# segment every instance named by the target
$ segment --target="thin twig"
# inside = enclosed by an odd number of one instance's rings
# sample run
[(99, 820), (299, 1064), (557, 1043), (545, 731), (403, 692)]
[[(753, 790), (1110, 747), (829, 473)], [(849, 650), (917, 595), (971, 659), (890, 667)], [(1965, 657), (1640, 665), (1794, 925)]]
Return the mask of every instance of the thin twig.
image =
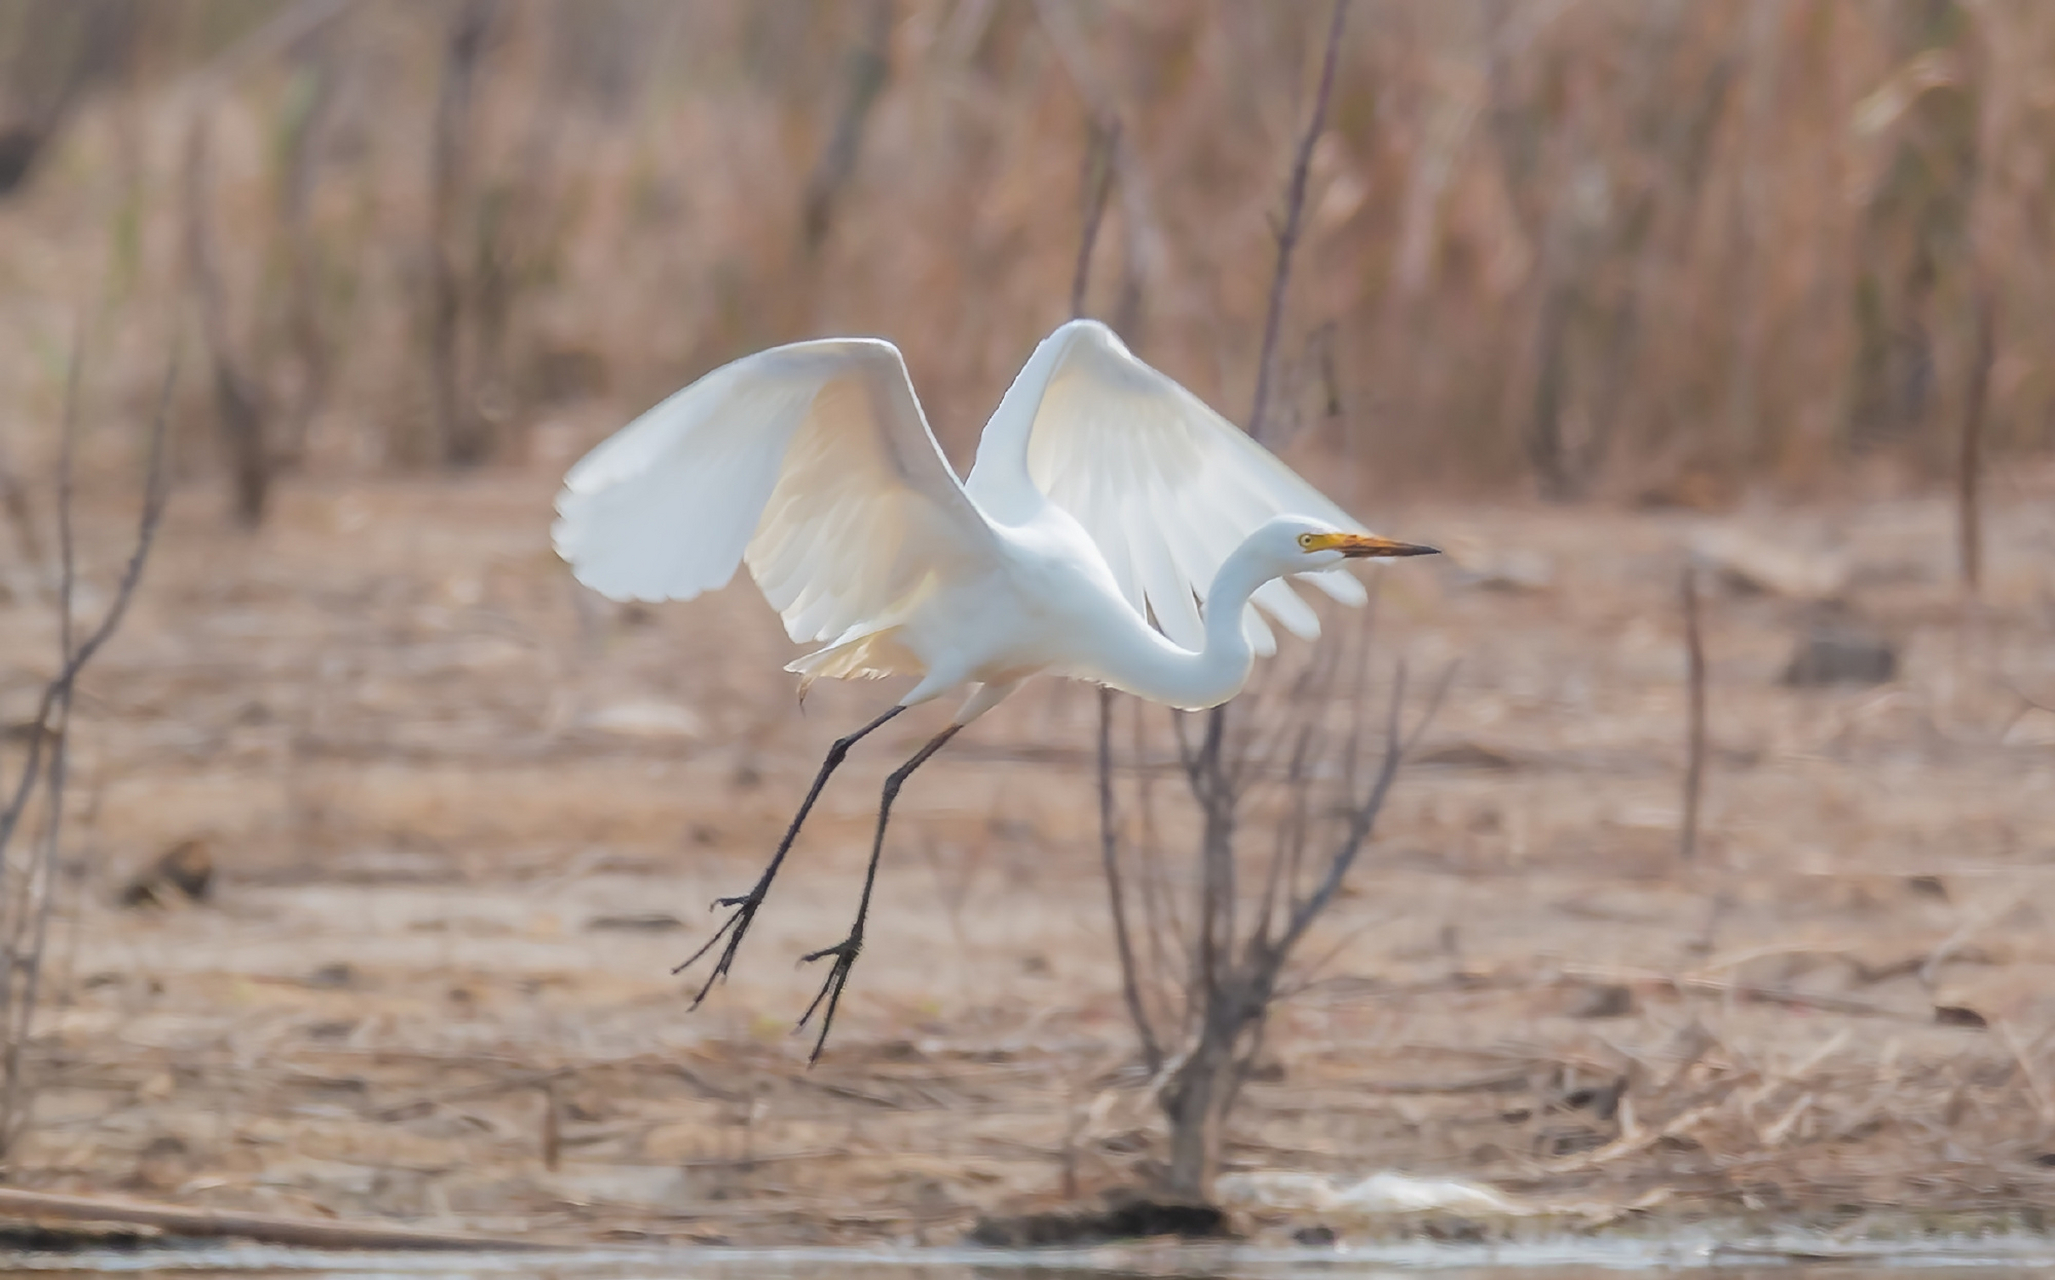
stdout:
[[(1195, 946), (1163, 868), (1163, 837), (1157, 815), (1155, 778), (1145, 771), (1135, 779), (1136, 811), (1136, 849), (1143, 913), (1149, 932), (1153, 1000), (1159, 1013), (1174, 1004), (1169, 990), (1175, 972), (1190, 972)], [(1140, 702), (1130, 702), (1133, 748), (1139, 758), (1147, 742), (1147, 724)], [(1180, 964), (1172, 966), (1173, 951)]]
[(429, 367), (434, 397), (439, 461), (455, 467), (483, 463), (491, 451), (490, 425), (481, 418), (466, 391), (461, 346), (463, 324), (475, 287), (461, 268), (467, 246), (458, 244), (461, 204), (471, 193), (476, 178), (468, 149), (473, 139), (473, 99), (499, 11), (484, 0), (468, 0), (450, 11), (444, 42), (440, 83), (430, 129), (427, 247), (427, 306)]
[(1296, 870), (1297, 856), (1307, 843), (1311, 826), (1310, 815), (1313, 788), (1307, 775), (1308, 760), (1325, 754), (1314, 750), (1315, 741), (1320, 725), (1317, 719), (1302, 726), (1288, 763), (1284, 785), (1288, 799), (1285, 813), (1275, 824), (1271, 856), (1264, 875), (1264, 884), (1255, 917), (1256, 922), (1247, 945), (1251, 950), (1267, 946), (1272, 936), (1272, 924), (1281, 890), (1291, 883), (1290, 872)]
[[(0, 1087), (0, 1150), (11, 1148), (25, 1124), (24, 1051), (41, 986), (41, 962), (47, 943), (61, 835), (71, 710), (78, 675), (120, 623), (133, 596), (158, 528), (168, 488), (163, 455), (164, 431), (177, 362), (168, 371), (150, 436), (142, 513), (134, 550), (107, 613), (81, 643), (77, 641), (73, 612), (77, 575), (72, 499), (81, 356), (75, 347), (67, 388), (57, 484), (57, 516), (60, 554), (59, 613), (60, 662), (58, 672), (47, 684), (30, 728), (29, 752), (6, 810), (0, 812), (0, 902), (11, 902), (4, 945), (5, 974), (0, 974), (0, 1034), (5, 1034), (4, 1087)], [(22, 870), (11, 895), (7, 890), (7, 852), (39, 780), (43, 780), (43, 827), (38, 853)]]
[[(5, 1006), (4, 1090), (0, 1090), (0, 1150), (12, 1150), (28, 1124), (22, 1061), (36, 1008), (51, 911), (55, 898), (54, 882), (62, 823), (73, 690), (68, 685), (58, 694), (52, 713), (48, 764), (43, 803), (43, 830), (36, 855), (24, 866), (5, 945), (6, 971), (0, 978), (0, 994)], [(71, 662), (75, 645), (76, 545), (73, 504), (83, 333), (75, 335), (68, 372), (60, 435), (56, 510), (60, 561), (58, 616), (60, 669)]]
[(164, 462), (164, 435), (177, 366), (175, 358), (166, 374), (150, 436), (146, 467), (144, 500), (135, 547), (117, 585), (114, 598), (106, 614), (46, 686), (35, 714), (31, 718), (29, 755), (7, 808), (0, 811), (0, 854), (7, 849), (41, 771), (43, 747), (59, 697), (69, 694), (79, 674), (116, 630), (129, 607), (157, 533), (168, 496), (169, 477)]
[(848, 81), (834, 127), (806, 183), (802, 212), (805, 251), (810, 256), (817, 254), (827, 240), (841, 196), (855, 172), (856, 163), (871, 114), (889, 79), (891, 35), (895, 17), (893, 0), (871, 0), (865, 15), (863, 36), (847, 54)]
[[(1234, 812), (1241, 798), (1233, 761), (1223, 764), (1221, 749), (1228, 709), (1224, 703), (1208, 712), (1205, 744), (1188, 764), (1188, 776), (1205, 815), (1202, 851), (1200, 946), (1196, 974), (1198, 990), (1213, 991), (1225, 975), (1220, 965), (1233, 952), (1236, 889), (1233, 850)], [(1247, 433), (1258, 442), (1262, 439), (1270, 373), (1279, 336), (1292, 264), (1302, 225), (1312, 152), (1323, 130), (1334, 83), (1347, 0), (1336, 0), (1331, 19), (1321, 75), (1307, 128), (1298, 147), (1285, 202), (1285, 217), (1277, 238), (1277, 253), (1259, 353), (1256, 384)]]
[(1121, 132), (1119, 118), (1104, 121), (1093, 119), (1082, 178), (1083, 210), (1081, 240), (1073, 274), (1070, 296), (1070, 313), (1073, 318), (1082, 317), (1096, 243), (1112, 187)]
[(1974, 346), (1961, 435), (1958, 481), (1958, 519), (1961, 584), (1973, 596), (1980, 588), (1982, 563), (1981, 478), (1983, 443), (1990, 376), (1995, 356), (1995, 299), (1990, 288), (1980, 290), (1976, 305)]
[(11, 527), (25, 564), (39, 578), (47, 573), (28, 490), (11, 467), (4, 440), (0, 438), (0, 513)]
[(1387, 751), (1371, 790), (1350, 815), (1350, 821), (1319, 887), (1295, 908), (1290, 928), (1280, 938), (1275, 949), (1275, 963), (1281, 965), (1295, 944), (1338, 893), (1384, 805), (1401, 766), (1435, 718), (1457, 672), (1456, 663), (1445, 667), (1412, 731), (1401, 738), (1399, 727), (1406, 683), (1403, 665), (1395, 681), (1387, 730)]
[(1348, 0), (1336, 0), (1330, 23), (1323, 65), (1310, 120), (1300, 143), (1290, 179), (1283, 223), (1278, 233), (1276, 261), (1259, 356), (1256, 385), (1247, 434), (1260, 441), (1263, 437), (1269, 385), (1291, 271), (1291, 262), (1301, 234), (1306, 193), (1313, 152), (1324, 129), (1335, 77)]
[(1700, 596), (1695, 565), (1687, 563), (1683, 571), (1681, 590), (1688, 668), (1687, 755), (1679, 845), (1680, 858), (1687, 864), (1694, 859), (1697, 852), (1706, 745), (1706, 665), (1702, 638)]
[(1111, 765), (1111, 735), (1114, 691), (1102, 687), (1099, 691), (1099, 758), (1098, 786), (1102, 860), (1121, 975), (1123, 996), (1141, 1046), (1144, 1062), (1152, 1074), (1161, 1068), (1163, 1053), (1156, 1031), (1144, 1008), (1140, 992), (1140, 979), (1127, 916), (1125, 889), (1119, 866), (1118, 826)]

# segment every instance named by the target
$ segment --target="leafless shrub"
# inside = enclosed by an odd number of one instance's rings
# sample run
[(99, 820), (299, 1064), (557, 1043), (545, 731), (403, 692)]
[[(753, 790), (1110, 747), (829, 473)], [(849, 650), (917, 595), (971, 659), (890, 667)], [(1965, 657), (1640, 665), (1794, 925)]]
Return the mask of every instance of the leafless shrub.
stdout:
[[(1342, 676), (1343, 642), (1317, 649), (1285, 678), (1275, 666), (1237, 701), (1194, 718), (1172, 713), (1178, 757), (1199, 819), (1192, 896), (1184, 916), (1174, 914), (1160, 854), (1148, 858), (1138, 878), (1123, 866), (1114, 778), (1113, 721), (1118, 699), (1101, 691), (1098, 766), (1102, 858), (1125, 1001), (1171, 1133), (1165, 1185), (1172, 1194), (1199, 1198), (1209, 1191), (1225, 1121), (1262, 1048), (1264, 1029), (1293, 951), (1338, 894), (1382, 808), (1413, 735), (1401, 737), (1399, 717), (1406, 689), (1403, 666), (1392, 684), (1379, 766), (1368, 773), (1364, 646), (1374, 614), (1365, 613), (1353, 631), (1352, 658)], [(1259, 355), (1249, 434), (1262, 439), (1268, 387), (1305, 210), (1311, 165), (1333, 95), (1347, 1), (1333, 5), (1313, 107), (1290, 171)], [(1072, 300), (1081, 302), (1098, 220), (1097, 205), (1089, 203)], [(1129, 903), (1132, 884), (1140, 891), (1149, 934), (1146, 949), (1136, 947)], [(1252, 817), (1266, 820), (1271, 846), (1267, 862), (1247, 850)], [(1275, 804), (1263, 812), (1257, 794), (1266, 778), (1276, 780)], [(1423, 729), (1448, 686), (1445, 674), (1421, 719)], [(1263, 869), (1253, 899), (1243, 873), (1244, 864)], [(1203, 720), (1196, 744), (1187, 737), (1189, 719)], [(1174, 946), (1164, 927), (1178, 920)]]
[(465, 0), (449, 11), (439, 83), (431, 130), (428, 271), (426, 330), (440, 454), (444, 462), (458, 465), (482, 463), (492, 452), (486, 424), (465, 392), (460, 345), (465, 298), (461, 216), (472, 180), (469, 136), (475, 86), (494, 30), (497, 7), (491, 0)]
[(1195, 715), (1173, 713), (1167, 735), (1149, 732), (1138, 717), (1157, 714), (1135, 702), (1134, 751), (1147, 761), (1172, 748), (1192, 800), (1191, 814), (1166, 814), (1160, 797), (1137, 775), (1126, 804), (1114, 809), (1114, 772), (1102, 773), (1102, 796), (1117, 824), (1104, 841), (1107, 884), (1116, 919), (1122, 921), (1122, 985), (1171, 1135), (1164, 1182), (1175, 1194), (1202, 1196), (1210, 1186), (1225, 1120), (1258, 1061), (1270, 1012), (1290, 992), (1289, 967), (1299, 946), (1338, 897), (1372, 833), (1405, 757), (1445, 694), (1452, 670), (1439, 677), (1409, 730), (1401, 723), (1408, 682), (1402, 665), (1383, 692), (1382, 714), (1372, 711), (1374, 610), (1330, 619), (1341, 632), (1306, 651), (1276, 658), (1229, 710)]
[[(24, 1058), (42, 991), (43, 965), (58, 888), (72, 708), (79, 676), (118, 628), (129, 607), (154, 544), (168, 494), (163, 432), (176, 370), (167, 371), (148, 441), (141, 512), (135, 543), (104, 615), (83, 633), (73, 610), (78, 578), (73, 509), (73, 452), (77, 428), (79, 372), (75, 356), (68, 388), (56, 487), (56, 528), (59, 557), (57, 665), (24, 729), (25, 757), (0, 809), (0, 1155), (11, 1149), (28, 1124), (31, 1095)], [(31, 814), (36, 818), (34, 834), (18, 846), (15, 842)]]

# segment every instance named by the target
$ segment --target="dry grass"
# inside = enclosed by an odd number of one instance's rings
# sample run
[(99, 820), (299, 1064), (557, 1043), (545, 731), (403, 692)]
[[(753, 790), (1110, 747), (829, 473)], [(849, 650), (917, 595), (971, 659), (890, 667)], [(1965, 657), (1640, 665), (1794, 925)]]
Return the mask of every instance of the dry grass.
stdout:
[[(887, 691), (819, 687), (799, 715), (776, 668), (789, 649), (747, 587), (654, 613), (594, 605), (546, 554), (547, 473), (485, 481), (282, 489), (274, 524), (254, 543), (190, 507), (176, 515), (135, 618), (83, 692), (75, 744), (82, 880), (68, 999), (50, 1014), (40, 1115), (17, 1176), (28, 1185), (591, 1237), (951, 1240), (976, 1213), (1121, 1181), (1161, 1154), (1155, 1111), (1134, 1072), (1096, 875), (1089, 690), (1051, 687), (992, 714), (907, 793), (864, 961), (829, 1056), (810, 1074), (788, 1026), (815, 984), (791, 959), (847, 925), (878, 779), (930, 726), (898, 727), (839, 776), (729, 985), (695, 1015), (666, 971), (714, 922), (700, 907), (747, 882), (822, 748)], [(1902, 677), (1874, 690), (1791, 691), (1774, 682), (1806, 603), (1708, 591), (1710, 757), (1699, 860), (1675, 858), (1686, 668), (1674, 592), (1678, 542), (1699, 519), (1418, 504), (1394, 525), (1446, 540), (1472, 568), (1518, 553), (1544, 557), (1552, 583), (1509, 592), (1457, 565), (1389, 577), (1383, 633), (1422, 666), (1460, 652), (1465, 666), (1420, 765), (1410, 769), (1271, 1038), (1276, 1060), (1231, 1129), (1230, 1167), (1463, 1172), (1546, 1198), (1624, 1205), (1657, 1191), (1665, 1212), (1787, 1214), (1831, 1222), (1866, 1209), (2030, 1214), (2055, 1179), (2055, 1006), (2050, 999), (2055, 720), (2011, 691), (2050, 692), (2046, 498), (1995, 506), (1983, 612), (1961, 623), (1940, 502), (1756, 513), (1790, 545), (1851, 556), (1851, 600), (1902, 640)], [(183, 838), (207, 840), (218, 874), (212, 903), (124, 910), (113, 904), (128, 875)], [(0, 610), (0, 653), (41, 653), (40, 612)], [(1937, 1024), (1937, 1007), (1973, 1010), (1985, 1027)], [(33, 686), (4, 667), (0, 711)]]
[[(202, 3), (137, 8), (125, 53), (81, 95), (25, 191), (0, 211), (8, 241), (40, 248), (9, 259), (5, 379), (14, 421), (50, 421), (61, 345), (81, 307), (95, 316), (103, 386), (116, 404), (139, 405), (167, 337), (192, 315), (178, 197), (194, 120), (206, 123), (212, 186), (203, 195), (224, 303), (207, 307), (278, 452), (323, 474), (561, 447), (565, 404), (597, 392), (640, 406), (725, 357), (804, 333), (880, 331), (901, 342), (948, 447), (963, 455), (997, 385), (1065, 310), (1093, 120), (1121, 134), (1091, 308), (1216, 404), (1245, 406), (1268, 283), (1277, 194), (1316, 68), (1325, 13), (1306, 6), (932, 3), (602, 4)], [(2055, 20), (2038, 5), (1828, 1), (1691, 6), (1604, 0), (1508, 7), (1477, 0), (1423, 7), (1365, 2), (1348, 28), (1331, 127), (1314, 151), (1303, 269), (1277, 360), (1279, 429), (1317, 433), (1340, 463), (1337, 486), (1368, 499), (1422, 479), (1726, 505), (1757, 484), (1833, 487), (1858, 455), (1897, 477), (1944, 473), (1972, 390), (1984, 386), (1987, 447), (1998, 459), (2047, 448), (2055, 387), (2037, 357), (2050, 340), (2047, 226)], [(224, 409), (198, 384), (187, 407), (190, 465), (201, 466)], [(0, 28), (10, 48), (64, 35), (48, 20)], [(1996, 324), (1987, 366), (1977, 346), (1982, 299)]]

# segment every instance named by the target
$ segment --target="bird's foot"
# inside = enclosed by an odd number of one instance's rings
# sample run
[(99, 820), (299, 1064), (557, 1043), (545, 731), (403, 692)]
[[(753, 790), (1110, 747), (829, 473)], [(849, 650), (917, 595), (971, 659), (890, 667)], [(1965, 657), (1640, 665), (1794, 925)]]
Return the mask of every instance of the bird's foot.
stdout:
[(728, 918), (700, 948), (671, 971), (673, 975), (679, 974), (700, 960), (725, 938), (726, 942), (709, 976), (694, 997), (690, 1007), (695, 1008), (705, 1000), (713, 985), (727, 975), (741, 942), (764, 899), (767, 885), (761, 882), (746, 895), (717, 898), (709, 909), (734, 908)]
[(809, 1065), (817, 1061), (823, 1049), (850, 972), (862, 947), (862, 934), (859, 929), (839, 944), (802, 955), (801, 963), (811, 963), (833, 956), (834, 963), (822, 987), (795, 1026), (795, 1032), (804, 1029), (818, 1011), (823, 1014), (816, 1043), (809, 1057)]

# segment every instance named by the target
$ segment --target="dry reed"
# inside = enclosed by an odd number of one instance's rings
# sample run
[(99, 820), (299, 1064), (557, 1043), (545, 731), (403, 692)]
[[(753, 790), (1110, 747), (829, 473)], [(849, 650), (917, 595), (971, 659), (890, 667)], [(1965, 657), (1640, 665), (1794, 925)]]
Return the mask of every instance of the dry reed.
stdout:
[[(482, 11), (371, 3), (301, 22), (294, 6), (211, 3), (132, 9), (113, 64), (70, 101), (64, 127), (7, 214), (81, 267), (111, 255), (109, 298), (160, 328), (174, 322), (180, 141), (163, 108), (232, 62), (214, 111), (212, 192), (226, 324), (249, 335), (250, 396), (287, 407), (274, 449), (319, 471), (521, 455), (530, 430), (594, 391), (640, 405), (725, 357), (779, 339), (833, 330), (885, 332), (904, 345), (947, 444), (960, 452), (1023, 351), (1064, 314), (1086, 140), (1117, 118), (1098, 311), (1216, 404), (1248, 403), (1270, 272), (1271, 210), (1297, 102), (1317, 74), (1325, 12), (1294, 6), (887, 4), (566, 5), (511, 0)], [(1921, 477), (1949, 467), (1969, 397), (1994, 457), (2049, 446), (2055, 384), (2032, 354), (2048, 346), (2055, 284), (2042, 206), (2055, 170), (2046, 87), (2055, 16), (2032, 5), (1798, 3), (1660, 7), (1609, 0), (1514, 8), (1474, 0), (1437, 6), (1368, 5), (1345, 37), (1334, 116), (1311, 153), (1301, 296), (1278, 341), (1273, 431), (1311, 435), (1374, 485), (1425, 479), (1718, 504), (1752, 483), (1816, 484), (1861, 455)], [(81, 276), (22, 289), (25, 322), (49, 332)], [(0, 30), (17, 62), (71, 30), (47, 20)], [(5, 383), (46, 397), (49, 371), (15, 354)], [(1999, 342), (1978, 351), (1981, 280)], [(139, 358), (125, 372), (138, 401), (150, 375)]]

